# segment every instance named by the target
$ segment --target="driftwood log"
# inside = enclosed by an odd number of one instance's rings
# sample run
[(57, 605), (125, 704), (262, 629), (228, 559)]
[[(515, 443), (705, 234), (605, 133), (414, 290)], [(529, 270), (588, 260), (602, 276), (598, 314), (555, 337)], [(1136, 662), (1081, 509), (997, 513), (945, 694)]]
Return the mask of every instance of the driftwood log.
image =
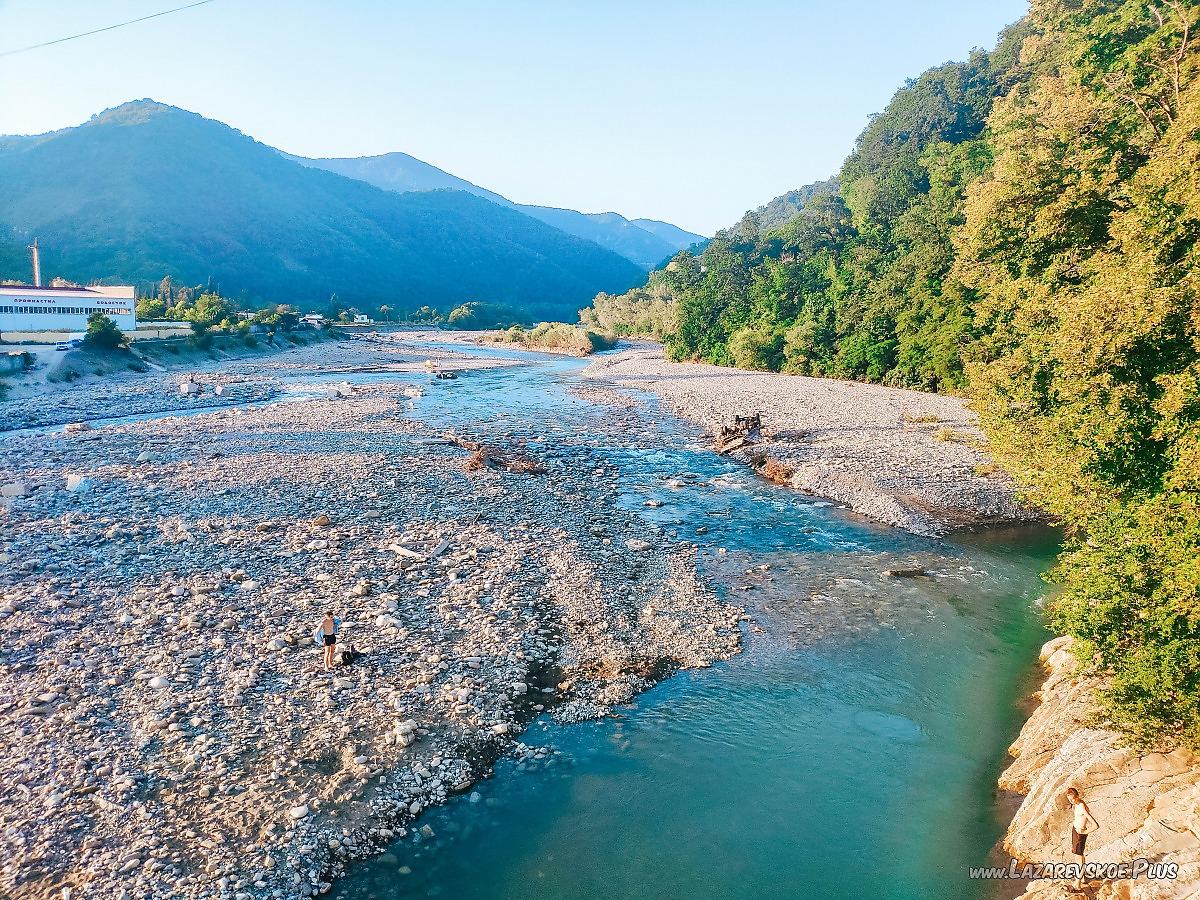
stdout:
[(541, 475), (546, 473), (546, 469), (538, 461), (527, 455), (503, 450), (461, 437), (452, 433), (448, 433), (444, 436), (450, 443), (472, 452), (464, 465), (465, 471), (477, 471), (487, 468), (496, 468), (519, 474)]
[(762, 424), (760, 412), (752, 416), (736, 416), (731, 424), (722, 425), (718, 431), (715, 450), (719, 454), (723, 454), (752, 445), (752, 437), (756, 436), (761, 429)]

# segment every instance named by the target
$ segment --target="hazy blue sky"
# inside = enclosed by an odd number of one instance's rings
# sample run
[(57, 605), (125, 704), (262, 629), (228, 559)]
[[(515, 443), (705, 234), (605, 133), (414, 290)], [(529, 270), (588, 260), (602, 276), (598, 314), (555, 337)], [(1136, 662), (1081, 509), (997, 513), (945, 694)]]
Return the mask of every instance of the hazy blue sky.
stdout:
[[(746, 208), (836, 171), (871, 112), (879, 111), (905, 79), (943, 61), (963, 58), (973, 46), (992, 47), (997, 31), (1026, 12), (1026, 0), (807, 0), (548, 2), (386, 2), (382, 0), (216, 0), (206, 6), (51, 48), (0, 58), (0, 133), (36, 133), (80, 123), (96, 111), (147, 96), (219, 119), (266, 143), (307, 156), (355, 156), (402, 150), (517, 201), (664, 219), (705, 234), (736, 220)], [(0, 52), (181, 5), (185, 0), (0, 0)]]

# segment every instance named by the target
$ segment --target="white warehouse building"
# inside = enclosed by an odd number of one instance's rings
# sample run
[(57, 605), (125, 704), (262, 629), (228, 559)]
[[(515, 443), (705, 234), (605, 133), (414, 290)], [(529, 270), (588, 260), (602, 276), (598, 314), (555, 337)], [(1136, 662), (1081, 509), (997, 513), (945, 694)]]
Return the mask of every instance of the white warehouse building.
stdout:
[(72, 286), (0, 285), (0, 332), (82, 332), (86, 330), (88, 317), (97, 311), (108, 315), (122, 331), (131, 332), (136, 329), (136, 289), (132, 286), (98, 286), (84, 287)]

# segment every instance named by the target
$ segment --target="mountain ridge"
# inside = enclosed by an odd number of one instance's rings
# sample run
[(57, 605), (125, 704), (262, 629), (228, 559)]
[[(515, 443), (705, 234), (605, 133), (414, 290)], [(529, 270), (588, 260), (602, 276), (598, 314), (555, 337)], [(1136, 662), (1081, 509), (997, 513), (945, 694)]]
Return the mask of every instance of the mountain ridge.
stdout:
[[(527, 215), (465, 192), (448, 190), (398, 194), (337, 174), (303, 166), (226, 124), (156, 101), (144, 99), (102, 111), (83, 124), (41, 135), (0, 138), (0, 230), (20, 242), (37, 235), (45, 249), (46, 272), (82, 281), (115, 278), (137, 282), (157, 281), (168, 273), (182, 283), (218, 282), (224, 291), (258, 302), (291, 302), (309, 308), (328, 307), (331, 297), (362, 308), (440, 306), (479, 300), (519, 307), (527, 318), (569, 316), (607, 286), (630, 286), (643, 276), (637, 266), (610, 251), (557, 230)], [(1, 277), (27, 274), (5, 270)], [(12, 252), (0, 254), (11, 266)]]
[(584, 213), (572, 209), (543, 205), (518, 203), (401, 151), (393, 151), (388, 153), (362, 157), (307, 158), (285, 154), (302, 165), (337, 173), (397, 193), (417, 192), (447, 188), (466, 191), (499, 204), (508, 206), (575, 236), (590, 240), (631, 260), (646, 270), (652, 269), (679, 251), (707, 239), (668, 223), (650, 219), (631, 220), (616, 212)]

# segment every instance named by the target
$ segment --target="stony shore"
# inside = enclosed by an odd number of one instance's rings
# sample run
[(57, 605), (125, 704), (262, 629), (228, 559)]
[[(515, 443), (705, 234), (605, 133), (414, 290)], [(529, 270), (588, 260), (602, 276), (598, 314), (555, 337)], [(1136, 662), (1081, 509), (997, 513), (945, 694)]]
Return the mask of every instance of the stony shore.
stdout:
[[(1040, 655), (1048, 674), (1037, 696), (1039, 703), (1009, 751), (1015, 759), (1000, 778), (1000, 788), (1025, 797), (1003, 840), (1006, 851), (1021, 862), (1072, 862), (1069, 845), (1070, 811), (1062, 795), (1070, 785), (1082, 792), (1101, 828), (1087, 840), (1088, 862), (1117, 863), (1143, 859), (1178, 863), (1180, 871), (1175, 879), (1092, 880), (1083, 895), (1098, 900), (1183, 900), (1200, 896), (1200, 759), (1188, 751), (1140, 752), (1123, 745), (1117, 734), (1090, 725), (1093, 693), (1100, 683), (1096, 678), (1076, 677), (1076, 658), (1069, 652), (1070, 638), (1048, 641)], [(1023, 896), (1040, 900), (1063, 900), (1081, 895), (1070, 891), (1068, 882), (1044, 880), (1032, 882)]]
[[(422, 809), (470, 787), (501, 753), (547, 756), (515, 742), (523, 724), (546, 709), (567, 721), (599, 715), (677, 668), (709, 665), (738, 651), (742, 611), (714, 598), (697, 576), (694, 547), (617, 506), (618, 473), (581, 439), (534, 450), (542, 475), (464, 467), (470, 454), (404, 414), (403, 373), (422, 359), (401, 348), (318, 346), (206, 373), (277, 391), (286, 374), (379, 368), (381, 352), (400, 374), (341, 395), (60, 432), (0, 436), (0, 484), (7, 486), (0, 543), (0, 727), (5, 737), (0, 767), (0, 897), (215, 898), (305, 897), (324, 892), (350, 859), (373, 854), (410, 828)], [(34, 417), (37, 422), (148, 412), (159, 402), (152, 376), (106, 384), (104, 394), (73, 395), (75, 406)], [(344, 639), (364, 655), (352, 665), (324, 674), (311, 633), (329, 607), (344, 620)], [(573, 435), (636, 434), (638, 409), (581, 406)], [(500, 434), (481, 423), (472, 440), (514, 440), (511, 420)]]
[(584, 371), (585, 376), (658, 393), (676, 414), (715, 433), (737, 415), (762, 414), (763, 436), (749, 451), (734, 451), (742, 459), (774, 459), (793, 488), (836, 501), (873, 520), (923, 535), (936, 535), (961, 527), (1006, 525), (1039, 520), (1040, 514), (1016, 501), (1012, 481), (988, 465), (976, 419), (959, 398), (857, 383), (669, 362), (658, 345), (645, 345), (597, 359)]
[[(332, 341), (266, 354), (254, 359), (193, 361), (168, 370), (159, 369), (143, 373), (125, 372), (74, 384), (38, 384), (0, 402), (0, 435), (9, 430), (60, 425), (67, 423), (117, 417), (190, 411), (276, 399), (306, 376), (324, 376), (362, 372), (423, 374), (425, 356), (401, 345), (393, 345), (359, 339)], [(443, 351), (438, 358), (458, 369), (476, 369), (505, 364), (501, 361), (480, 359), (466, 354)], [(195, 379), (201, 390), (195, 394), (180, 393), (180, 381), (187, 378)], [(333, 388), (337, 382), (328, 382), (326, 387)]]

